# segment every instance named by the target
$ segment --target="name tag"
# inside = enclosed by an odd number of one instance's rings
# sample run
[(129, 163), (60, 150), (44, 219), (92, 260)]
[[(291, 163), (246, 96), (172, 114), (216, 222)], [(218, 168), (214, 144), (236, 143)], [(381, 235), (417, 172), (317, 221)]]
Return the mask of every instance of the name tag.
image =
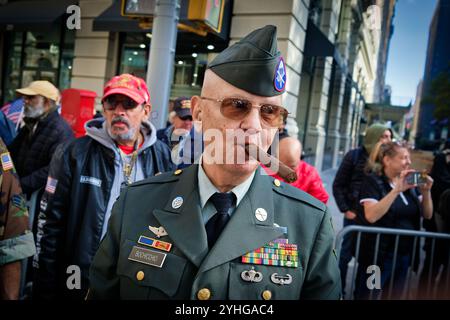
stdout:
[(103, 182), (99, 179), (94, 177), (84, 176), (80, 176), (80, 183), (90, 184), (95, 186), (100, 187), (102, 183)]
[(135, 246), (133, 246), (132, 250), (128, 258), (130, 260), (157, 267), (161, 268), (164, 262), (167, 255), (167, 254)]

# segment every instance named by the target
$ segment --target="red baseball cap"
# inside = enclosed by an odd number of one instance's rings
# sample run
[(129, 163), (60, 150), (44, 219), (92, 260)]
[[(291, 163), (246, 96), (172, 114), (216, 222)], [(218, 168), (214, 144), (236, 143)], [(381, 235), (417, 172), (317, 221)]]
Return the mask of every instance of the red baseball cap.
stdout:
[(137, 77), (130, 74), (120, 74), (122, 75), (115, 76), (109, 81), (106, 84), (103, 91), (103, 96), (102, 101), (107, 97), (114, 94), (122, 94), (134, 100), (139, 104), (146, 103), (150, 103), (150, 95), (147, 86), (145, 82), (142, 78)]

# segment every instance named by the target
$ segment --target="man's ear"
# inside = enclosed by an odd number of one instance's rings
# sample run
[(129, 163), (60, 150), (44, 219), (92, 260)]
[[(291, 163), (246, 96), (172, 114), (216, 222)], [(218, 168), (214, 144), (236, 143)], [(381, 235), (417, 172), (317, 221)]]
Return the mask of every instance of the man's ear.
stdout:
[(43, 97), (44, 101), (44, 108), (45, 112), (47, 112), (51, 109), (52, 103), (51, 105), (50, 99), (49, 99), (45, 97)]
[(149, 103), (148, 103), (144, 105), (144, 108), (145, 116), (148, 118), (150, 114), (152, 109), (152, 105)]
[(191, 108), (192, 116), (194, 121), (202, 121), (202, 111), (203, 107), (201, 103), (201, 98), (198, 96), (193, 96), (191, 99)]

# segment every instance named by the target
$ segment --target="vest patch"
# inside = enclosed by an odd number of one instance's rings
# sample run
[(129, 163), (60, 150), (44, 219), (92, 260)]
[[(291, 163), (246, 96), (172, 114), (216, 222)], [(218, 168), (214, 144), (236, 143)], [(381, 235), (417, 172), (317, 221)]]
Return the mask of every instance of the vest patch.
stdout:
[(99, 179), (94, 177), (84, 176), (80, 176), (80, 183), (90, 184), (95, 186), (100, 187), (102, 183), (103, 182)]

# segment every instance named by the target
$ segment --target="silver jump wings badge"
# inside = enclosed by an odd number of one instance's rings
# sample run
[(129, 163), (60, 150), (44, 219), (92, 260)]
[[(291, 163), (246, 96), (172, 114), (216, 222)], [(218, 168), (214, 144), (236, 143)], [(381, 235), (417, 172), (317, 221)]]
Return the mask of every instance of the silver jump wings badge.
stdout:
[(163, 226), (157, 227), (149, 226), (149, 230), (155, 234), (157, 238), (168, 235), (168, 234), (164, 228)]

